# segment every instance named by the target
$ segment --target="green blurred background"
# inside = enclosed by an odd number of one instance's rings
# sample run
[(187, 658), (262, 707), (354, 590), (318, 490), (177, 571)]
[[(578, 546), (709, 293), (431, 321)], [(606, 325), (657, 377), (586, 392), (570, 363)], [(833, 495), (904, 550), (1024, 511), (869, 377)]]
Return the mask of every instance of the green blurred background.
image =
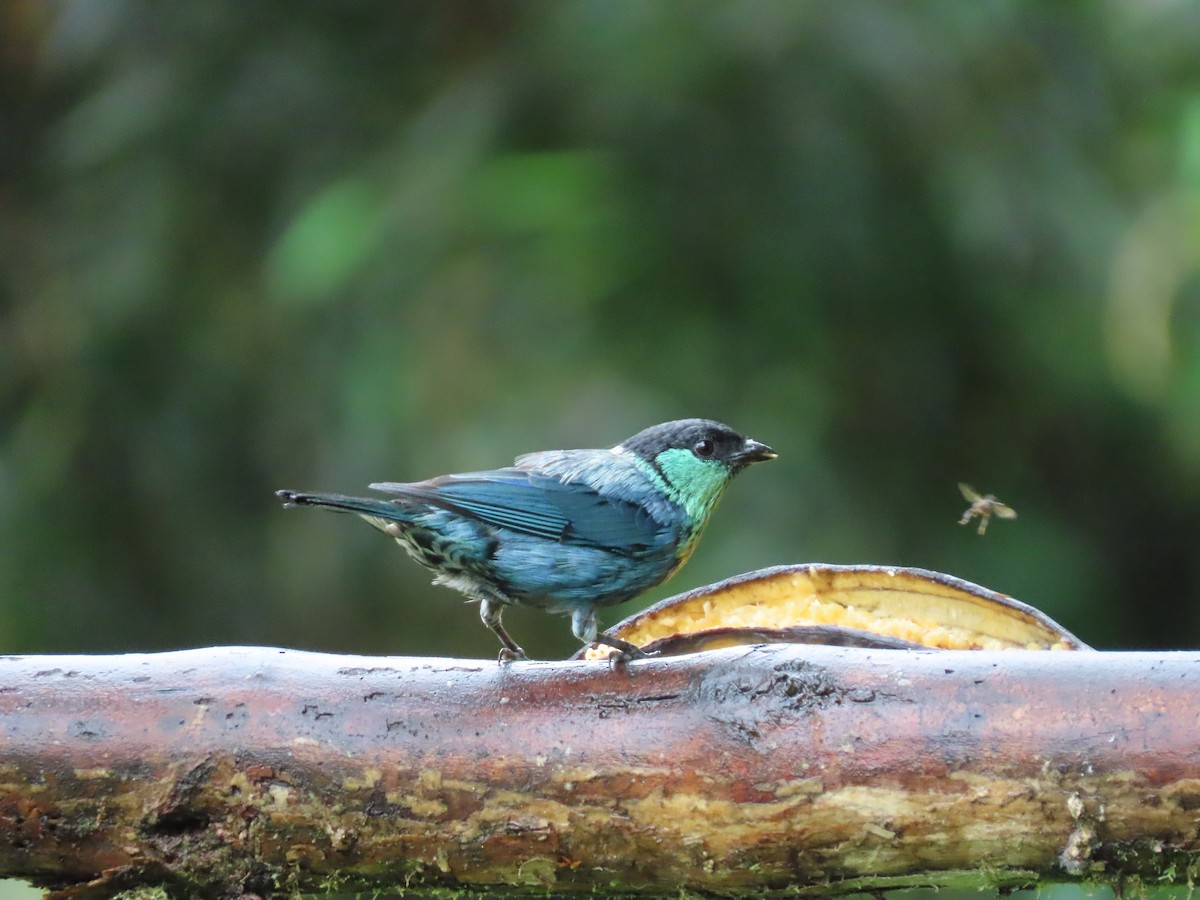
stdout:
[[(656, 421), (695, 415), (718, 418), (775, 446), (781, 459), (739, 478), (689, 566), (643, 602), (769, 564), (809, 561), (925, 566), (976, 581), (1041, 607), (1099, 647), (1197, 647), (1200, 630), (1200, 4), (1189, 2), (775, 2), (205, 2), (0, 0), (0, 652), (117, 651), (250, 643), (369, 653), (495, 656), (496, 642), (457, 595), (439, 587), (388, 540), (352, 518), (279, 508), (276, 487), (356, 492), (369, 483), (492, 467), (530, 449), (609, 445)], [(506, 621), (534, 656), (564, 656), (576, 647), (566, 621), (517, 610)], [(1016, 522), (993, 522), (985, 539), (960, 526), (959, 480), (996, 493), (1020, 512)], [(610, 623), (643, 603), (609, 611)]]

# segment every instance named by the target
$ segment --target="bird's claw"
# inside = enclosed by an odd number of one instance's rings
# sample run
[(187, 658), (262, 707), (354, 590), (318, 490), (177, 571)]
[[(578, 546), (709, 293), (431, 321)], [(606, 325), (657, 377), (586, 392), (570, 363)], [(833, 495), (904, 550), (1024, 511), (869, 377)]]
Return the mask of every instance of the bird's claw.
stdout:
[(519, 647), (515, 649), (503, 646), (498, 655), (498, 664), (503, 665), (516, 661), (523, 661), (529, 659), (523, 649)]
[(634, 659), (650, 659), (659, 655), (657, 652), (647, 653), (639, 649), (634, 653), (619, 649), (616, 649), (609, 655), (608, 660), (610, 670), (615, 671), (623, 669), (627, 667), (629, 662)]
[(623, 666), (631, 660), (639, 659), (647, 659), (658, 654), (648, 653), (641, 648), (625, 640), (601, 634), (594, 643), (599, 646), (610, 647), (616, 652), (611, 653), (608, 658), (611, 665), (615, 668)]

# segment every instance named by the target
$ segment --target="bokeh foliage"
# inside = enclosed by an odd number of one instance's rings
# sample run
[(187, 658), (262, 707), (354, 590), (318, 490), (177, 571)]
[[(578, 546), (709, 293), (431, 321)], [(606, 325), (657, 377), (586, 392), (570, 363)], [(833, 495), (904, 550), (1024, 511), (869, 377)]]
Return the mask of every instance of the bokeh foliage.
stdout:
[[(1196, 647), (1200, 632), (1200, 5), (1184, 2), (796, 2), (792, 0), (382, 3), (0, 0), (0, 638), (5, 652), (102, 651), (253, 642), (346, 651), (492, 656), (495, 644), (475, 616), (382, 537), (352, 519), (278, 508), (273, 488), (341, 490), (497, 465), (531, 448), (610, 445), (651, 422), (695, 414), (720, 418), (776, 446), (782, 458), (739, 479), (688, 568), (647, 600), (767, 564), (812, 561), (921, 565), (966, 577), (1041, 606), (1086, 640), (1102, 646)], [(993, 524), (985, 539), (958, 525), (960, 479), (1002, 496), (1021, 518)], [(574, 649), (566, 621), (517, 613), (509, 625), (533, 653), (560, 656)]]

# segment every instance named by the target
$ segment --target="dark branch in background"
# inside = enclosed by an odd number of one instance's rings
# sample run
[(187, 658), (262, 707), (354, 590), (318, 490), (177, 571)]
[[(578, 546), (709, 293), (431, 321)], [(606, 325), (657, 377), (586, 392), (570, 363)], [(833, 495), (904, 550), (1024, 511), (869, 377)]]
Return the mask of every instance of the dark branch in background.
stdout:
[(0, 872), (63, 890), (65, 895), (99, 897), (139, 884), (166, 884), (179, 894), (222, 896), (333, 889), (447, 888), (543, 893), (810, 888), (821, 895), (913, 884), (1022, 884), (1080, 876), (1187, 880), (1192, 867), (1200, 805), (1200, 654), (897, 651), (779, 645), (725, 650), (616, 667), (594, 662), (522, 663), (346, 657), (267, 649), (230, 648), (116, 657), (14, 657), (0, 661)]

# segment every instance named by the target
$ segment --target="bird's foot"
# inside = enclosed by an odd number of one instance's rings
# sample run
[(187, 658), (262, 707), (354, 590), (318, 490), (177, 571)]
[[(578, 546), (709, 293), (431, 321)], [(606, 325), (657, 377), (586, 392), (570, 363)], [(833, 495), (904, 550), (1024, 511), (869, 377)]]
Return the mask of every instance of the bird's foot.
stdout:
[(498, 657), (498, 662), (501, 666), (514, 661), (523, 661), (529, 659), (523, 648), (516, 646), (515, 648), (503, 647), (500, 651)]
[(615, 667), (623, 666), (631, 660), (651, 658), (654, 654), (647, 653), (639, 647), (625, 640), (602, 633), (596, 639), (594, 643), (601, 646), (612, 647), (616, 652), (609, 656), (610, 663)]

